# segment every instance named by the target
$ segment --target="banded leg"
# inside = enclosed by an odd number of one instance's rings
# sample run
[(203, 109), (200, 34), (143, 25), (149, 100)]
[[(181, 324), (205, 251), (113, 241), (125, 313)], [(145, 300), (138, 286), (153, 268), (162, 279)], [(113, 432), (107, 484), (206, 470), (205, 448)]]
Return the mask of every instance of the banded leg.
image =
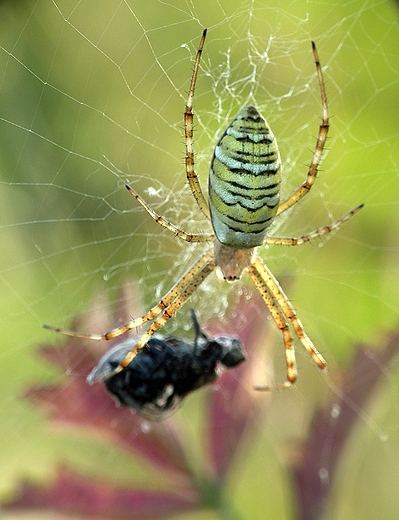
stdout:
[(328, 132), (329, 128), (328, 113), (328, 108), (323, 77), (320, 63), (315, 43), (312, 40), (312, 47), (321, 96), (322, 112), (322, 120), (320, 126), (315, 148), (305, 181), (288, 199), (281, 203), (277, 211), (277, 215), (281, 214), (297, 202), (310, 191), (315, 181), (317, 175), (318, 167), (320, 163)]
[(129, 185), (124, 185), (133, 197), (134, 196), (139, 203), (157, 223), (169, 230), (174, 234), (180, 238), (188, 242), (200, 242), (211, 241), (214, 239), (214, 235), (196, 234), (190, 234), (183, 231), (178, 228), (166, 220), (151, 209), (141, 196), (136, 193)]
[(215, 265), (211, 258), (202, 269), (194, 276), (190, 282), (158, 318), (153, 322), (148, 330), (140, 339), (135, 346), (108, 377), (112, 377), (127, 367), (137, 354), (146, 344), (154, 333), (164, 326), (166, 322), (176, 314), (176, 313), (196, 290), (199, 286), (214, 269)]
[(280, 285), (274, 276), (261, 260), (258, 255), (254, 254), (251, 265), (246, 269), (257, 272), (263, 282), (262, 286), (258, 287), (262, 294), (267, 290), (271, 293), (278, 304), (287, 320), (290, 322), (296, 335), (320, 369), (325, 369), (327, 364), (323, 357), (318, 351), (310, 339), (305, 332), (299, 319), (297, 318), (296, 313)]
[(142, 317), (137, 318), (122, 326), (103, 334), (93, 334), (76, 332), (44, 324), (43, 327), (61, 334), (73, 337), (84, 338), (98, 341), (103, 340), (109, 340), (119, 336), (154, 319), (172, 303), (197, 276), (204, 268), (208, 264), (213, 260), (213, 248), (209, 248), (202, 257), (193, 264), (190, 268), (172, 288), (168, 292), (161, 300), (161, 301)]
[(254, 265), (249, 265), (247, 270), (255, 285), (259, 291), (269, 310), (274, 321), (279, 329), (282, 333), (285, 349), (287, 373), (287, 380), (282, 383), (271, 386), (255, 386), (255, 390), (262, 390), (283, 389), (292, 385), (297, 380), (297, 372), (294, 346), (287, 322), (280, 309), (276, 301), (265, 285), (265, 282), (262, 276), (257, 270)]
[(317, 237), (319, 237), (329, 233), (336, 229), (343, 223), (350, 219), (354, 215), (361, 209), (365, 206), (362, 204), (353, 209), (336, 221), (328, 225), (322, 227), (310, 233), (297, 238), (281, 237), (265, 237), (264, 244), (285, 245), (293, 246), (296, 245), (300, 245), (309, 241)]
[(185, 147), (186, 149), (185, 157), (186, 173), (188, 182), (192, 193), (200, 209), (205, 216), (210, 220), (210, 212), (199, 183), (198, 177), (194, 169), (194, 158), (193, 135), (193, 114), (192, 110), (194, 93), (197, 75), (202, 52), (206, 36), (207, 30), (204, 29), (198, 49), (194, 65), (184, 116)]

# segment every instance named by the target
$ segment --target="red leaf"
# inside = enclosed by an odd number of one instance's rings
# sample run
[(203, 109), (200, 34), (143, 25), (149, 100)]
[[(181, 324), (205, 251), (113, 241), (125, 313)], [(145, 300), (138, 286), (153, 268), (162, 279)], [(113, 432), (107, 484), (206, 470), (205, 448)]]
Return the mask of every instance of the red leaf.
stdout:
[[(359, 410), (362, 410), (385, 374), (384, 368), (399, 354), (399, 336), (392, 334), (386, 338), (382, 349), (378, 351), (365, 345), (359, 346), (352, 363), (342, 375), (342, 383), (337, 392), (340, 397), (315, 414), (309, 432), (308, 439), (302, 448), (300, 464), (292, 470), (296, 487), (300, 510), (299, 518), (306, 520), (315, 520), (321, 517), (331, 490), (331, 484), (337, 464), (343, 452), (346, 442), (359, 418)], [(328, 456), (326, 456), (326, 445), (328, 445)], [(334, 424), (332, 429), (332, 420)]]
[(120, 489), (110, 487), (108, 483), (94, 481), (77, 475), (64, 468), (60, 468), (52, 486), (44, 488), (27, 483), (22, 485), (17, 497), (12, 504), (4, 506), (4, 510), (40, 510), (82, 515), (86, 518), (103, 518), (120, 520), (165, 518), (169, 514), (190, 510), (198, 507), (198, 498), (192, 493), (185, 493), (184, 496), (161, 491), (155, 491)]

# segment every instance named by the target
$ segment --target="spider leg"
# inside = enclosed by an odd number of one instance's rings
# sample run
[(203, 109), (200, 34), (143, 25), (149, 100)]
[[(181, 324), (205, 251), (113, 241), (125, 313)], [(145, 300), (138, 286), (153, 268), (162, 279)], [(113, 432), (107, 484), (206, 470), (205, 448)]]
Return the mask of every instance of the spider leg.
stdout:
[(265, 284), (265, 282), (261, 275), (254, 266), (250, 265), (247, 269), (249, 274), (262, 296), (269, 310), (274, 321), (281, 332), (282, 332), (285, 349), (287, 373), (287, 380), (280, 384), (269, 386), (255, 386), (255, 390), (263, 390), (282, 389), (290, 387), (297, 380), (297, 373), (295, 353), (293, 342), (287, 322), (278, 305), (275, 299)]
[[(296, 313), (287, 297), (275, 277), (265, 265), (257, 254), (254, 254), (251, 263), (247, 268), (248, 272), (262, 296), (267, 305), (269, 306), (267, 302), (271, 295), (280, 308), (284, 316), (291, 324), (296, 335), (299, 339), (314, 361), (320, 369), (325, 369), (327, 364), (323, 357), (318, 351), (310, 339), (305, 332), (299, 319), (297, 318)], [(287, 362), (288, 382), (290, 377), (290, 366), (289, 359), (287, 356)], [(285, 338), (286, 352), (290, 349), (287, 346), (287, 341)]]
[(297, 238), (279, 237), (265, 237), (264, 244), (285, 245), (293, 246), (296, 245), (300, 245), (309, 241), (317, 237), (319, 237), (329, 233), (336, 229), (343, 223), (350, 219), (354, 215), (361, 209), (365, 206), (362, 204), (353, 209), (336, 221), (328, 225), (322, 227), (310, 233), (301, 236)]
[(306, 180), (303, 183), (289, 198), (280, 204), (277, 211), (277, 215), (281, 214), (297, 202), (310, 191), (315, 181), (317, 175), (318, 167), (320, 163), (328, 132), (329, 128), (327, 100), (325, 90), (324, 82), (320, 63), (315, 43), (312, 40), (312, 47), (321, 96), (322, 112), (322, 120), (320, 126), (315, 148), (308, 171)]
[(143, 199), (129, 186), (125, 185), (127, 189), (136, 199), (139, 203), (149, 214), (157, 223), (169, 230), (177, 236), (182, 239), (188, 242), (200, 242), (211, 241), (214, 239), (214, 235), (196, 234), (190, 234), (185, 232), (181, 230), (175, 226), (153, 211)]
[(193, 114), (192, 110), (194, 93), (198, 70), (207, 30), (204, 29), (197, 52), (190, 84), (184, 115), (185, 149), (186, 148), (185, 158), (186, 174), (191, 191), (200, 209), (205, 216), (210, 220), (210, 214), (208, 205), (205, 199), (196, 173), (194, 169), (194, 158), (193, 135)]
[[(210, 273), (214, 270), (215, 266), (212, 249), (210, 250), (211, 254), (206, 255), (207, 261), (198, 272), (192, 275), (190, 282), (186, 286), (175, 298), (162, 314), (153, 322), (148, 330), (139, 340), (134, 347), (108, 377), (112, 377), (128, 366), (137, 354), (146, 344), (154, 333), (164, 326), (167, 321), (174, 316), (177, 312), (195, 291)], [(197, 265), (196, 263), (193, 267)]]
[(75, 332), (44, 324), (43, 327), (61, 334), (74, 337), (83, 338), (100, 341), (101, 340), (109, 340), (124, 334), (129, 331), (142, 325), (146, 322), (155, 319), (163, 311), (176, 299), (183, 293), (185, 288), (192, 282), (213, 259), (213, 248), (210, 248), (186, 272), (180, 279), (168, 292), (157, 305), (153, 307), (150, 311), (143, 316), (135, 319), (124, 325), (103, 334), (95, 334)]

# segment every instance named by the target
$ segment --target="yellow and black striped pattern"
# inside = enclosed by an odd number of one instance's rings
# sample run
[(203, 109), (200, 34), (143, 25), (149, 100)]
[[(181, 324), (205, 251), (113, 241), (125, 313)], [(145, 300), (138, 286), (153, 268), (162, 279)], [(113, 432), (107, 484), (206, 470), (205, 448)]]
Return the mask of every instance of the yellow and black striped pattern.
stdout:
[(212, 222), (217, 239), (223, 244), (238, 249), (252, 248), (262, 244), (269, 226), (277, 211), (280, 199), (281, 162), (275, 138), (266, 121), (256, 108), (250, 105), (241, 110), (220, 138), (215, 148), (210, 168), (209, 181), (209, 203)]

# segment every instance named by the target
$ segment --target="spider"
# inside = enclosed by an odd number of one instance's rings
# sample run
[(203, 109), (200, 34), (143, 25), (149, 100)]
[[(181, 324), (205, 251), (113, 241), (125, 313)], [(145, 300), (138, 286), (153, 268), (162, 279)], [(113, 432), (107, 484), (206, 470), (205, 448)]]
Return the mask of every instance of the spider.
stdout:
[(166, 337), (156, 334), (151, 337), (145, 348), (139, 351), (130, 364), (122, 371), (112, 376), (113, 370), (121, 362), (134, 346), (139, 337), (131, 337), (119, 343), (107, 352), (87, 377), (87, 383), (92, 384), (100, 380), (119, 406), (129, 407), (150, 420), (162, 420), (172, 414), (180, 405), (183, 398), (193, 391), (217, 380), (223, 369), (235, 367), (245, 361), (246, 357), (240, 339), (229, 336), (219, 336), (208, 338), (201, 329), (196, 317), (195, 312), (191, 309), (191, 316), (195, 333), (194, 341), (187, 341), (172, 337)]
[(294, 246), (302, 244), (333, 231), (359, 211), (364, 205), (359, 205), (334, 222), (297, 238), (267, 236), (268, 229), (274, 219), (292, 207), (308, 193), (314, 184), (329, 129), (327, 102), (322, 72), (315, 43), (311, 44), (320, 91), (322, 116), (315, 147), (305, 181), (285, 200), (280, 203), (281, 161), (276, 140), (267, 122), (255, 107), (250, 105), (241, 110), (223, 133), (216, 145), (210, 165), (208, 205), (202, 191), (194, 167), (193, 128), (193, 100), (198, 70), (206, 36), (206, 28), (202, 35), (196, 55), (184, 115), (185, 151), (185, 166), (187, 179), (193, 196), (200, 210), (211, 222), (214, 234), (190, 234), (178, 228), (153, 211), (147, 204), (129, 185), (125, 187), (156, 222), (186, 242), (213, 242), (212, 246), (194, 263), (157, 304), (143, 316), (104, 334), (89, 334), (70, 331), (46, 325), (47, 328), (66, 335), (97, 340), (109, 340), (152, 320), (151, 325), (108, 377), (112, 376), (125, 369), (150, 339), (183, 305), (212, 271), (216, 270), (219, 278), (232, 282), (239, 280), (244, 270), (248, 273), (265, 302), (276, 325), (281, 332), (285, 348), (287, 377), (282, 383), (271, 386), (255, 386), (257, 390), (281, 389), (289, 387), (297, 380), (297, 372), (294, 345), (290, 327), (320, 369), (326, 369), (326, 362), (307, 335), (292, 305), (275, 277), (257, 254), (256, 248), (264, 244)]

